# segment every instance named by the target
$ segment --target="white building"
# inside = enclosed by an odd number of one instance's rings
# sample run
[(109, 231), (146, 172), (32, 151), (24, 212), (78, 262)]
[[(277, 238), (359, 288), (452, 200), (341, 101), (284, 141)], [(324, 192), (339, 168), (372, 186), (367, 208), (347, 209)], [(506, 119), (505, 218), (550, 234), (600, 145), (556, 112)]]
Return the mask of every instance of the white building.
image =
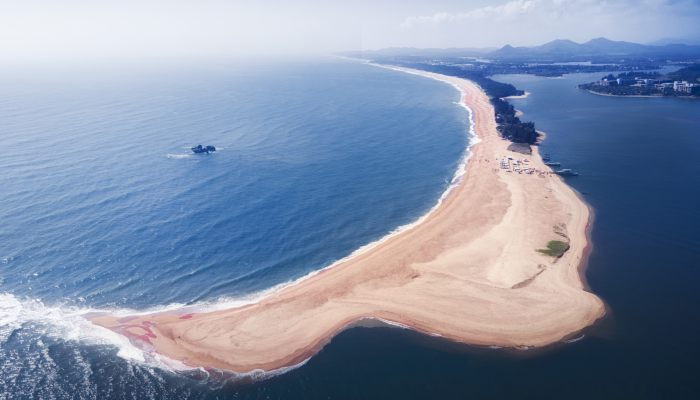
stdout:
[(697, 85), (696, 84), (692, 84), (686, 81), (674, 81), (673, 86), (674, 91), (678, 92), (683, 93), (691, 94), (693, 92), (693, 88)]

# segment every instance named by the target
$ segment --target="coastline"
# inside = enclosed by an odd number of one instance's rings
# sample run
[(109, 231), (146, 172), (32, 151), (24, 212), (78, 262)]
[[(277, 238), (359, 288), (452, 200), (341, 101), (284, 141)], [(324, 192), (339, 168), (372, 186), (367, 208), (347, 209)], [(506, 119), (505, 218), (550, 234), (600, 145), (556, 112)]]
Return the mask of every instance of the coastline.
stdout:
[[(186, 314), (175, 312), (127, 317), (104, 315), (92, 318), (93, 322), (127, 336), (136, 345), (191, 367), (219, 368), (244, 373), (258, 370), (271, 371), (283, 369), (305, 361), (323, 347), (334, 335), (360, 320), (375, 319), (464, 343), (501, 347), (542, 346), (554, 343), (591, 324), (604, 314), (604, 303), (586, 290), (581, 271), (589, 243), (586, 232), (591, 214), (588, 206), (556, 175), (531, 176), (499, 171), (497, 160), (503, 156), (522, 157), (505, 149), (510, 144), (497, 135), (491, 104), (478, 86), (464, 79), (393, 67), (397, 70), (439, 80), (455, 87), (462, 93), (461, 104), (470, 110), (471, 128), (479, 140), (467, 149), (464, 159), (470, 158), (468, 168), (457, 171), (451, 185), (435, 207), (417, 221), (331, 265), (253, 303), (218, 311)], [(563, 257), (554, 260), (535, 252), (553, 238), (552, 227), (563, 223), (571, 248)], [(530, 160), (538, 169), (547, 170), (535, 148)]]
[(627, 98), (673, 98), (689, 100), (695, 100), (700, 99), (700, 96), (675, 96), (653, 95), (618, 95), (605, 93), (601, 93), (588, 89), (584, 89), (580, 88), (580, 90), (583, 90), (592, 94), (608, 97)]
[(514, 99), (523, 99), (528, 97), (532, 94), (529, 92), (525, 91), (523, 95), (516, 95), (503, 97), (501, 98), (505, 100)]

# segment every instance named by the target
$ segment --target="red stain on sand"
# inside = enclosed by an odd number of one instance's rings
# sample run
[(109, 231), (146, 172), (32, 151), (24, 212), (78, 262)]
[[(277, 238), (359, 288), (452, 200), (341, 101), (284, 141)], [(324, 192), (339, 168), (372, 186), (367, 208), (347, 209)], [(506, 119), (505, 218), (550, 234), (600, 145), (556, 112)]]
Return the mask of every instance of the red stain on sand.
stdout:
[(130, 338), (137, 339), (144, 342), (152, 345), (151, 339), (153, 339), (157, 337), (150, 328), (154, 324), (150, 321), (144, 321), (140, 324), (125, 324), (120, 326), (119, 329), (124, 335)]

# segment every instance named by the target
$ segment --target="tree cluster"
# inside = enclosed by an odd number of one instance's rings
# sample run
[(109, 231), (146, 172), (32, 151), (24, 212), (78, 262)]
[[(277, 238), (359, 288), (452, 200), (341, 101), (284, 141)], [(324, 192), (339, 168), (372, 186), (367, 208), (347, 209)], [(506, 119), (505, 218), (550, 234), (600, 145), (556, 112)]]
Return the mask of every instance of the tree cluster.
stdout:
[(516, 115), (516, 111), (510, 103), (503, 99), (504, 97), (521, 95), (525, 93), (510, 84), (496, 81), (486, 76), (483, 72), (463, 69), (458, 66), (450, 65), (442, 65), (419, 63), (407, 63), (403, 66), (446, 75), (455, 76), (471, 80), (476, 83), (485, 91), (494, 107), (495, 116), (498, 126), (498, 130), (502, 137), (514, 142), (519, 143), (536, 144), (539, 135), (536, 130), (533, 122), (522, 122)]

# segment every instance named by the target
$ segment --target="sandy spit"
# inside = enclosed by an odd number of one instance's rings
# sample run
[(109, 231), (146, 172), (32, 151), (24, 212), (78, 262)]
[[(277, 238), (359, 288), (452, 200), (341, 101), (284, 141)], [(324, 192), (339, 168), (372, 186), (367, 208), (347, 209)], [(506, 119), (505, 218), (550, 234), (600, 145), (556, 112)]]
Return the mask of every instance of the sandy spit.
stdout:
[[(192, 367), (217, 368), (244, 373), (257, 370), (274, 371), (299, 364), (315, 354), (336, 334), (357, 321), (372, 318), (463, 343), (503, 347), (544, 346), (561, 340), (593, 323), (605, 314), (604, 302), (586, 289), (580, 274), (588, 242), (586, 231), (591, 211), (578, 195), (544, 164), (535, 146), (531, 157), (507, 151), (509, 143), (498, 136), (492, 107), (485, 93), (471, 81), (422, 71), (399, 69), (454, 85), (462, 92), (462, 103), (471, 110), (478, 142), (471, 147), (471, 158), (462, 180), (425, 219), (411, 228), (394, 235), (374, 246), (293, 285), (287, 286), (253, 304), (210, 312), (187, 314), (172, 312), (127, 317), (108, 315), (94, 316), (91, 321), (126, 336), (136, 345)], [(504, 171), (498, 164), (503, 157), (524, 160), (522, 165), (544, 172), (531, 174)], [(570, 249), (557, 259), (535, 251), (546, 247), (549, 240), (569, 241)]]

